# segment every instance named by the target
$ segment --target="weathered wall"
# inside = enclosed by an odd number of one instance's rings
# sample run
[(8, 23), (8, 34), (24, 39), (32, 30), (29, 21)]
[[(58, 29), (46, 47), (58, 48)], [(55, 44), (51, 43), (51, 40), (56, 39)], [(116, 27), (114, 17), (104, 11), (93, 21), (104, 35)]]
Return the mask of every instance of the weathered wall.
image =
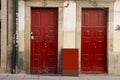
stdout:
[(8, 22), (5, 24), (8, 24), (7, 27), (8, 25), (7, 29), (8, 27), (7, 38), (8, 36), (7, 40), (8, 38), (7, 43), (7, 69), (6, 67), (7, 71), (7, 72), (11, 72), (12, 63), (11, 65), (12, 59), (12, 52), (13, 44), (12, 46), (13, 42), (13, 36), (12, 38), (13, 34), (13, 0), (8, 0)]
[[(57, 2), (51, 2), (45, 3), (48, 5), (44, 5), (42, 1), (30, 1), (28, 0), (24, 1), (20, 0), (19, 3), (19, 72), (24, 71), (26, 68), (26, 72), (30, 73), (29, 72), (30, 60), (30, 39), (27, 37), (30, 37), (30, 17), (30, 7), (44, 7), (44, 6), (48, 7), (52, 7), (56, 6), (60, 8), (59, 11), (59, 39), (58, 44), (59, 42), (59, 47), (58, 51), (59, 55), (58, 59), (60, 64), (57, 65), (59, 65), (59, 69), (60, 71), (61, 63), (61, 49), (64, 48), (73, 48), (77, 47), (79, 50), (79, 56), (81, 53), (80, 54), (81, 46), (80, 47), (81, 40), (81, 36), (80, 38), (81, 32), (81, 8), (83, 7), (100, 8), (109, 8), (109, 10), (108, 17), (109, 15), (108, 22), (108, 35), (107, 40), (108, 38), (108, 43), (107, 48), (108, 46), (108, 52), (107, 54), (108, 58), (107, 63), (108, 61), (108, 74), (115, 74), (119, 75), (120, 73), (120, 40), (119, 35), (120, 37), (120, 31), (115, 31), (115, 29), (116, 25), (120, 25), (120, 17), (119, 19), (120, 14), (119, 5), (120, 5), (120, 1), (118, 0), (115, 3), (115, 8), (114, 6), (114, 2), (108, 2), (104, 1), (95, 3), (93, 2), (89, 2), (91, 3), (84, 1), (77, 1), (77, 4), (73, 1), (66, 1), (63, 5), (63, 3), (58, 4)], [(81, 60), (79, 57), (79, 68), (81, 68), (80, 61)], [(68, 3), (70, 4), (66, 7), (63, 6), (65, 6), (68, 4)], [(113, 21), (113, 16), (114, 18), (114, 24)], [(61, 16), (64, 15), (64, 18)], [(77, 7), (75, 6), (77, 5)], [(64, 10), (64, 14), (63, 12)], [(114, 11), (114, 15), (113, 13)]]
[(63, 42), (64, 46), (62, 47), (67, 48), (75, 48), (75, 37), (76, 23), (76, 3), (73, 1), (65, 1), (64, 4), (65, 8), (64, 6), (64, 14), (63, 12), (64, 16), (64, 20), (63, 18), (64, 24), (64, 28), (63, 26), (64, 34), (64, 44)]
[(1, 63), (0, 68), (0, 72), (6, 72), (7, 60), (7, 0), (1, 0), (1, 36), (2, 34), (1, 39), (1, 61), (0, 59)]
[(114, 54), (113, 52), (114, 56), (113, 55), (114, 59), (114, 74), (120, 75), (120, 28), (117, 30), (115, 29), (117, 29), (117, 25), (119, 25), (120, 26), (120, 0), (116, 0), (114, 7), (114, 33), (113, 44), (113, 48)]
[(24, 47), (24, 37), (25, 23), (25, 1), (21, 0), (19, 0), (19, 23), (18, 21), (19, 25), (19, 30), (18, 28), (19, 32), (18, 34), (19, 38), (18, 36), (18, 41), (19, 45), (18, 43), (19, 48), (19, 52), (18, 57), (19, 55), (18, 60), (18, 72), (24, 72), (25, 59), (23, 58), (25, 58)]

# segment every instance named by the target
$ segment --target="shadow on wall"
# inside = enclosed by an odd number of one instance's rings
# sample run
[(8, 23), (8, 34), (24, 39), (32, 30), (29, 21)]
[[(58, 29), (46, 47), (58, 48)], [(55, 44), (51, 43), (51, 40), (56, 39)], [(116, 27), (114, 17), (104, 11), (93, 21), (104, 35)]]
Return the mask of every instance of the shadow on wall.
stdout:
[(25, 63), (24, 59), (24, 55), (23, 57), (24, 52), (19, 52), (18, 57), (18, 73), (20, 73), (24, 71), (24, 61)]

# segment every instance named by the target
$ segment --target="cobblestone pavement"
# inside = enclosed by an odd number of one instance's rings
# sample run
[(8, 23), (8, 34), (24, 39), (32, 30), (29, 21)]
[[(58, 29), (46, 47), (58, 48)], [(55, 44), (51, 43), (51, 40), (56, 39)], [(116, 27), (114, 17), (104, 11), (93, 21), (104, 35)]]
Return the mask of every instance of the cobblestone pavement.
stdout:
[(97, 74), (99, 75), (86, 75), (88, 74), (84, 75), (80, 75), (79, 77), (75, 77), (61, 76), (52, 76), (38, 75), (33, 75), (27, 74), (29, 75), (25, 74), (0, 74), (0, 80), (120, 80), (120, 76), (116, 76), (102, 75)]

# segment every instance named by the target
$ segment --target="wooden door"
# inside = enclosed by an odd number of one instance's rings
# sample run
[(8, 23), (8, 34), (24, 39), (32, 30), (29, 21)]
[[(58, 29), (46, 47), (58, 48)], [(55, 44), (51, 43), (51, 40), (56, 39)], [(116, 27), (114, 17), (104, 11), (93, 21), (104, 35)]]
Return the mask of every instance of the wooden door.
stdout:
[(58, 9), (56, 8), (31, 8), (31, 56), (30, 69), (31, 73), (56, 73), (57, 71), (57, 56), (58, 40)]
[(81, 50), (81, 71), (83, 72), (87, 72), (87, 73), (91, 72), (94, 73), (99, 72), (97, 73), (101, 72), (105, 72), (107, 71), (106, 67), (107, 69), (107, 31), (106, 33), (107, 27), (107, 9), (82, 9), (82, 34), (81, 47), (82, 45)]

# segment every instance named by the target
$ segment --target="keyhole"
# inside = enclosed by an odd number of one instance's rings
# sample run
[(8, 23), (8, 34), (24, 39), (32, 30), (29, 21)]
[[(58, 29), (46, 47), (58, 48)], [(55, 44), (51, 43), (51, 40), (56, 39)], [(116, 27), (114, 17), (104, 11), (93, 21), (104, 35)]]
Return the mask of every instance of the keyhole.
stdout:
[(96, 36), (96, 32), (94, 32), (94, 36)]
[(96, 46), (93, 47), (96, 49)]
[(94, 43), (94, 49), (96, 49), (96, 43)]

